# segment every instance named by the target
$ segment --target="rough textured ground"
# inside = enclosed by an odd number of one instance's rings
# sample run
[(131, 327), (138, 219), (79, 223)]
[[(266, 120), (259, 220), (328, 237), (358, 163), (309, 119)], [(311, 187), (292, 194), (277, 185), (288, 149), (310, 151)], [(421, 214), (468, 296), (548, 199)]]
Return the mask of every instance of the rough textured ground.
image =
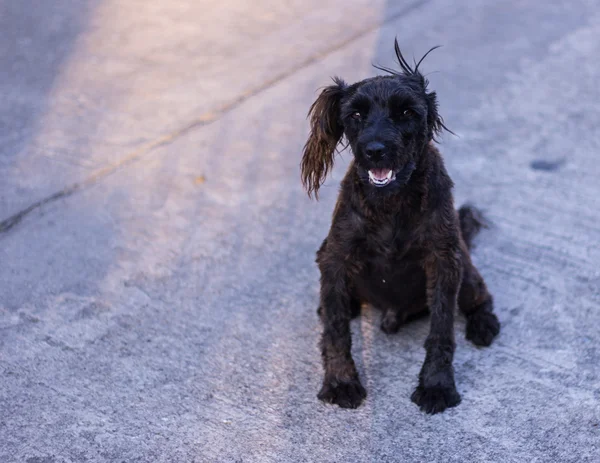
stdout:
[[(549, 2), (416, 0), (412, 2), (374, 0), (214, 1), (23, 0), (0, 3), (0, 439), (0, 462), (87, 462), (600, 462), (600, 173), (598, 129), (600, 125), (600, 10), (596, 1)], [(315, 399), (322, 373), (317, 345), (320, 330), (316, 316), (318, 276), (313, 254), (326, 233), (337, 188), (349, 156), (345, 153), (317, 203), (310, 202), (300, 188), (298, 164), (307, 129), (305, 114), (316, 93), (336, 73), (351, 81), (373, 75), (372, 61), (391, 65), (394, 35), (411, 56), (443, 43), (423, 66), (440, 98), (442, 116), (459, 137), (445, 136), (441, 148), (456, 185), (457, 204), (469, 199), (487, 211), (495, 226), (478, 237), (474, 258), (494, 294), (503, 332), (491, 349), (478, 349), (464, 340), (464, 319), (457, 319), (456, 377), (463, 404), (438, 416), (424, 416), (409, 400), (423, 358), (427, 321), (414, 322), (390, 338), (378, 329), (379, 314), (368, 309), (353, 323), (355, 359), (370, 396), (360, 410), (350, 411), (323, 405)]]

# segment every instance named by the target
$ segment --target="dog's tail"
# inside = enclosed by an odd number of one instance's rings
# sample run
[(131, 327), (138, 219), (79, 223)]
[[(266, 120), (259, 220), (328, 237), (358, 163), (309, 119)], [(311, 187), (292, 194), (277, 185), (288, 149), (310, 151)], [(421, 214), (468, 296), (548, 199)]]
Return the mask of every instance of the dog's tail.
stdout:
[(481, 211), (472, 205), (466, 204), (461, 206), (458, 212), (462, 236), (468, 248), (471, 249), (473, 240), (474, 238), (482, 228), (489, 228), (489, 223), (486, 219)]

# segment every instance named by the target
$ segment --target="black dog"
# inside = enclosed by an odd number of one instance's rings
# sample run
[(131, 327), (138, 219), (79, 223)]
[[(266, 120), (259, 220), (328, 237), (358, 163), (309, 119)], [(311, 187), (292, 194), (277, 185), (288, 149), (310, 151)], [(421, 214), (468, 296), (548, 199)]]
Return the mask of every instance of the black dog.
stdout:
[(338, 78), (334, 79), (335, 84), (324, 89), (310, 109), (311, 133), (305, 146), (301, 167), (303, 182), (309, 194), (316, 194), (332, 166), (336, 147), (344, 134), (355, 156), (342, 182), (329, 233), (316, 255), (321, 277), (320, 315), (324, 327), (321, 344), (325, 375), (319, 399), (347, 408), (358, 407), (367, 394), (360, 382), (351, 353), (350, 319), (360, 314), (361, 303), (367, 302), (385, 311), (381, 327), (386, 333), (396, 333), (402, 323), (428, 311), (432, 314), (430, 332), (425, 343), (426, 355), (419, 377), (419, 383), (411, 398), (425, 412), (436, 413), (457, 405), (461, 399), (456, 389), (452, 362), (455, 348), (453, 321), (457, 304), (466, 317), (466, 338), (480, 346), (488, 346), (501, 328), (493, 310), (493, 303), (484, 281), (470, 260), (469, 246), (474, 235), (483, 224), (477, 210), (471, 207), (454, 208), (452, 192), (453, 183), (446, 171), (441, 155), (433, 144), (436, 135), (446, 128), (438, 112), (436, 94), (427, 90), (428, 82), (419, 71), (419, 65), (428, 53), (413, 68), (404, 60), (396, 40), (394, 48), (402, 71), (380, 68), (391, 75), (373, 77), (351, 85)]

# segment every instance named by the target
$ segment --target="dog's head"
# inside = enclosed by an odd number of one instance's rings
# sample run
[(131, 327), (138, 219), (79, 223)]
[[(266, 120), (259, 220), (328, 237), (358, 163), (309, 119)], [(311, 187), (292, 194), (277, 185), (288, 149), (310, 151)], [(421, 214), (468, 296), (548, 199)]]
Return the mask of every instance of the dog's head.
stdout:
[(428, 53), (436, 48), (429, 50), (413, 68), (407, 63), (395, 40), (395, 49), (401, 70), (395, 71), (387, 68), (377, 67), (390, 75), (373, 77), (351, 85), (338, 78), (334, 78), (334, 85), (325, 88), (309, 110), (311, 132), (305, 146), (301, 166), (302, 180), (310, 196), (314, 192), (316, 197), (319, 189), (333, 165), (334, 155), (339, 142), (344, 135), (354, 154), (357, 173), (367, 188), (376, 189), (382, 193), (395, 191), (408, 182), (425, 147), (445, 127), (437, 109), (436, 93), (427, 90), (428, 82), (419, 71), (419, 66)]

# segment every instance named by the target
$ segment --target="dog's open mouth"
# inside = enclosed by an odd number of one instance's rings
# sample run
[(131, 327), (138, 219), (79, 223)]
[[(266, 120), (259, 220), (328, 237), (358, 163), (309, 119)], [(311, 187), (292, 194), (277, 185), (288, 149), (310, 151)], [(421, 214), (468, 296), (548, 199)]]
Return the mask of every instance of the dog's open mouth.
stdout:
[(378, 187), (382, 187), (387, 185), (393, 181), (396, 173), (392, 169), (378, 168), (376, 169), (370, 169), (368, 172), (370, 183)]

